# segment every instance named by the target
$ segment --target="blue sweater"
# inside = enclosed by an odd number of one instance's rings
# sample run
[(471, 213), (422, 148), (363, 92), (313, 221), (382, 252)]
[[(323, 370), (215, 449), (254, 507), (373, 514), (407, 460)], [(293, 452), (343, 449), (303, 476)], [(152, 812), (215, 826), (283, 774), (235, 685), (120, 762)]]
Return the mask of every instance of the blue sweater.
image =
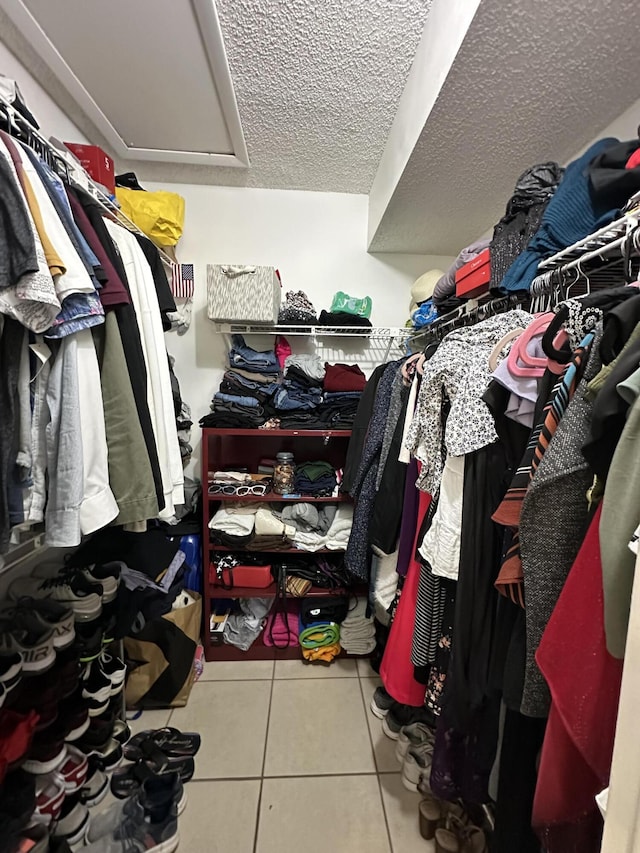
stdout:
[(520, 254), (505, 274), (500, 286), (502, 293), (529, 289), (536, 275), (539, 262), (583, 238), (615, 217), (617, 211), (600, 210), (591, 197), (589, 177), (587, 168), (592, 160), (605, 149), (619, 141), (613, 138), (605, 138), (595, 143), (579, 158), (570, 163), (558, 188), (546, 207), (538, 230), (532, 238), (524, 252)]

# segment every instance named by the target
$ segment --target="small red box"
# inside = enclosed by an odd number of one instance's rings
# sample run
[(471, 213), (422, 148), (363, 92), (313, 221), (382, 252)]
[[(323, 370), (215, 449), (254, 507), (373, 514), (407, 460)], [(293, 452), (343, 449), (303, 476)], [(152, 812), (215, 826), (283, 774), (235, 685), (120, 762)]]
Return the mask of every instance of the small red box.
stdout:
[(455, 275), (456, 285), (456, 296), (464, 298), (474, 298), (488, 292), (490, 285), (490, 250), (487, 248), (471, 261), (467, 263), (458, 270)]
[(64, 144), (71, 150), (94, 181), (103, 185), (108, 189), (111, 194), (115, 194), (115, 180), (114, 163), (113, 159), (102, 150), (99, 146), (65, 142)]

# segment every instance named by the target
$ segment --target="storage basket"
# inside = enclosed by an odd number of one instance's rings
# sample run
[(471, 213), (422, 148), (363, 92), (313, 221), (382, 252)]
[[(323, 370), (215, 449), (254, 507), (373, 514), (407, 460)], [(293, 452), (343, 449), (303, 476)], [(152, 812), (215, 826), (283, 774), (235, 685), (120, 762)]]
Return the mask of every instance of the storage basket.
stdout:
[(274, 267), (262, 266), (207, 265), (207, 303), (209, 319), (219, 322), (237, 322), (273, 325), (277, 323), (281, 299), (281, 286), (279, 278)]

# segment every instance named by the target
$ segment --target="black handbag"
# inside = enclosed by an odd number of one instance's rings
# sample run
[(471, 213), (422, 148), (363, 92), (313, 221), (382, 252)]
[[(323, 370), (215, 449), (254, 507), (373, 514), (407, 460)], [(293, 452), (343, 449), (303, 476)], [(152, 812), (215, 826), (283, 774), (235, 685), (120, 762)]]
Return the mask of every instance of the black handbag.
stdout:
[(332, 596), (320, 597), (316, 596), (303, 599), (300, 604), (300, 615), (302, 623), (306, 626), (315, 622), (328, 622), (341, 623), (346, 617), (349, 611), (349, 596)]

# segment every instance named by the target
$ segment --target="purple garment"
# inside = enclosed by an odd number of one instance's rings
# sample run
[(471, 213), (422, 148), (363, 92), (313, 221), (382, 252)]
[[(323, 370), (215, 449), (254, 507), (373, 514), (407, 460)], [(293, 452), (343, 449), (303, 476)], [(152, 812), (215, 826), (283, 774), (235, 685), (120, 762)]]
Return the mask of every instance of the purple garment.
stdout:
[[(505, 356), (491, 376), (494, 380), (511, 392), (509, 402), (504, 414), (511, 419), (532, 429), (536, 403), (538, 398), (540, 377), (530, 375), (522, 377), (513, 375), (508, 368), (508, 358)], [(527, 354), (536, 358), (546, 358), (542, 345), (542, 334), (533, 338), (527, 345)]]
[(433, 294), (433, 304), (437, 307), (447, 300), (451, 295), (455, 294), (456, 285), (455, 278), (455, 274), (462, 266), (475, 258), (483, 251), (488, 248), (491, 242), (491, 238), (482, 238), (462, 250), (454, 262), (444, 275), (439, 279), (435, 286)]
[(396, 571), (401, 577), (406, 577), (412, 556), (418, 518), (419, 498), (419, 492), (415, 485), (419, 474), (417, 459), (412, 457), (409, 463), (405, 486), (402, 519), (399, 540), (398, 557)]

